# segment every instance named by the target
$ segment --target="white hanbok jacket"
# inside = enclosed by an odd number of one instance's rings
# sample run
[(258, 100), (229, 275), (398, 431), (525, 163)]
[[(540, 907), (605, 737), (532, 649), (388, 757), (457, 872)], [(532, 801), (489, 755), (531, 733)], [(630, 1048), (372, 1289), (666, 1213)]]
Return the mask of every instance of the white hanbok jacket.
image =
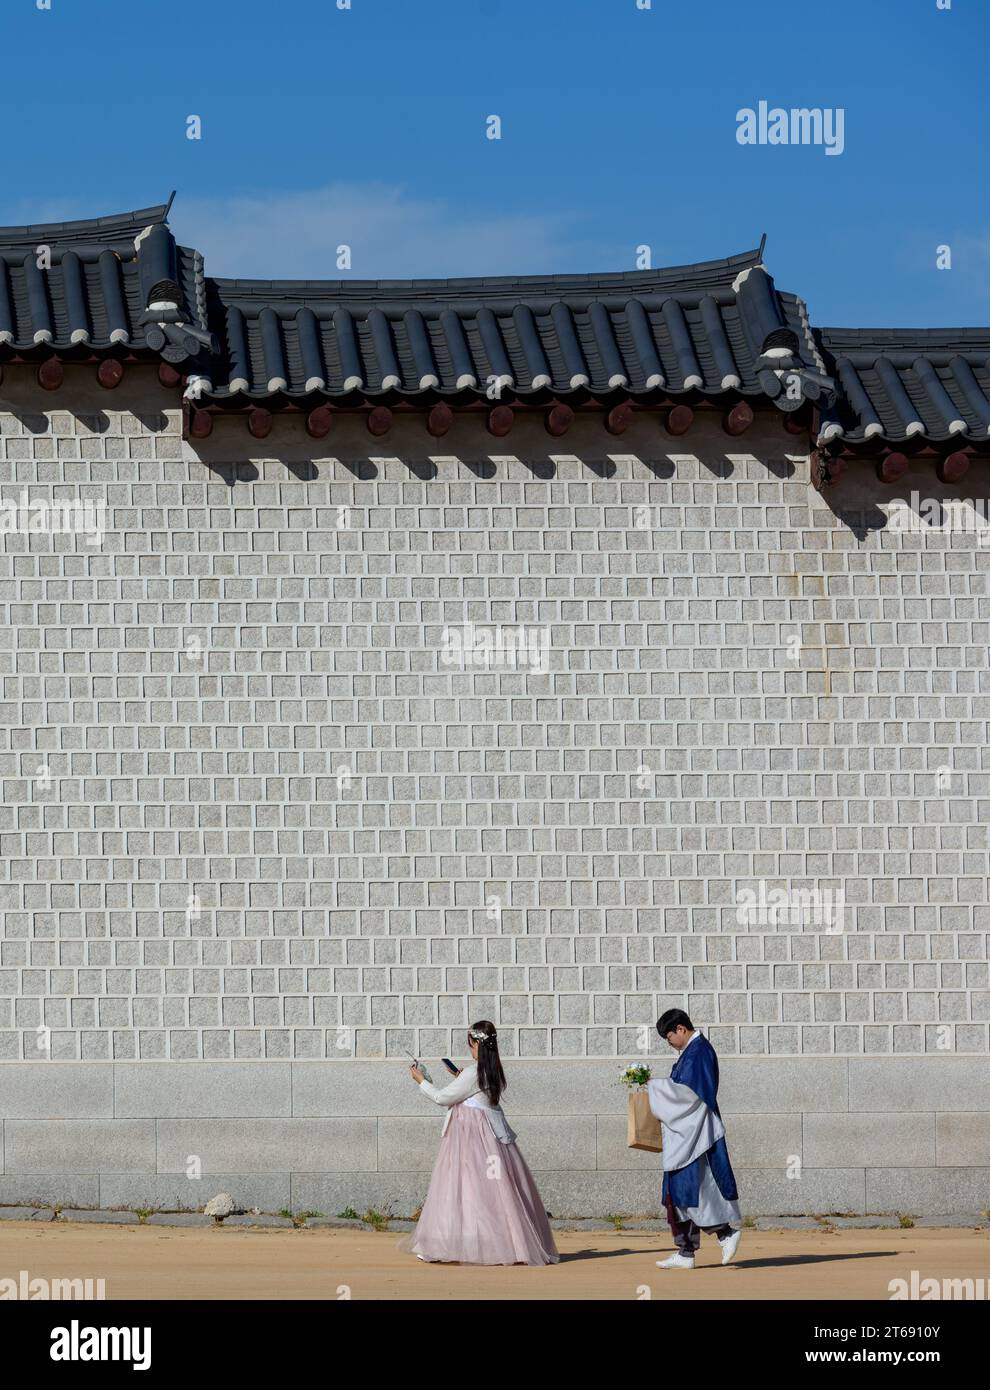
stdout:
[(488, 1097), (478, 1088), (478, 1063), (470, 1062), (445, 1088), (439, 1088), (424, 1080), (419, 1083), (422, 1091), (437, 1104), (447, 1109), (440, 1137), (445, 1134), (449, 1124), (453, 1107), (460, 1104), (484, 1110), (495, 1138), (503, 1144), (515, 1143), (517, 1136), (509, 1125), (501, 1106), (491, 1106)]

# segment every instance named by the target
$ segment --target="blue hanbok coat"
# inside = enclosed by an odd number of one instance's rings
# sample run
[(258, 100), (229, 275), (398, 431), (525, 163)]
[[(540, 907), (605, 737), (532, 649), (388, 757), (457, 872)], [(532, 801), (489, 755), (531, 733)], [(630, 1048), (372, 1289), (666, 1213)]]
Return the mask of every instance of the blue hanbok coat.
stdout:
[(706, 1163), (720, 1195), (727, 1202), (737, 1202), (738, 1195), (717, 1100), (719, 1077), (718, 1059), (714, 1048), (703, 1035), (696, 1033), (682, 1051), (667, 1080), (649, 1082), (650, 1106), (664, 1125), (664, 1171), (662, 1194), (665, 1203), (669, 1200), (677, 1209), (698, 1209)]

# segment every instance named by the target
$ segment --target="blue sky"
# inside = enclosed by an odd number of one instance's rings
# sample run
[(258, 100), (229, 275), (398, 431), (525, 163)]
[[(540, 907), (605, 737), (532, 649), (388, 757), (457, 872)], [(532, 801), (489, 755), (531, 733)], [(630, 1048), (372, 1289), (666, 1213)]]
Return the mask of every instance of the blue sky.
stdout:
[[(157, 203), (178, 189), (171, 223), (182, 240), (203, 249), (212, 275), (336, 277), (336, 246), (348, 243), (359, 278), (632, 269), (637, 246), (650, 245), (654, 266), (734, 254), (768, 237), (766, 260), (780, 287), (804, 295), (817, 325), (956, 326), (990, 324), (990, 193), (985, 73), (990, 43), (990, 0), (953, 0), (947, 12), (931, 0), (659, 0), (642, 10), (635, 0), (352, 0), (349, 12), (332, 0), (53, 0), (47, 12), (33, 0), (1, 0), (5, 125), (0, 223), (104, 214)], [(845, 150), (835, 158), (818, 145), (744, 146), (736, 141), (736, 112), (759, 103), (845, 111)], [(502, 140), (486, 139), (488, 116), (502, 118)], [(202, 118), (202, 140), (185, 137), (190, 114)], [(935, 268), (940, 244), (952, 249), (952, 270)]]

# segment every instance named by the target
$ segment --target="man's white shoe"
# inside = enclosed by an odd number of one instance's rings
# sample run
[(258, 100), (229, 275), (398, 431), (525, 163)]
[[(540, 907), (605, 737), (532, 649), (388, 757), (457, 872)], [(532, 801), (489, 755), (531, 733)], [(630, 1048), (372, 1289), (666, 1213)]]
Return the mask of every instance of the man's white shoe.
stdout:
[(730, 1236), (719, 1240), (720, 1245), (723, 1253), (722, 1264), (724, 1266), (730, 1264), (734, 1258), (738, 1248), (741, 1239), (742, 1229), (734, 1231)]
[(693, 1270), (695, 1267), (694, 1259), (686, 1257), (679, 1253), (675, 1253), (665, 1260), (656, 1262), (657, 1267), (663, 1269), (686, 1269)]

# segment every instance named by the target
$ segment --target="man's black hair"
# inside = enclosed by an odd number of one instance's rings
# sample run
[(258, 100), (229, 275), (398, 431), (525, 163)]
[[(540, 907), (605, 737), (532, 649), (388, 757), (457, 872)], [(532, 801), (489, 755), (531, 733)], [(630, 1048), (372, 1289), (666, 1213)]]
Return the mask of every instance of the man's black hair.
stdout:
[(692, 1022), (689, 1017), (682, 1009), (672, 1009), (664, 1013), (658, 1021), (656, 1025), (658, 1033), (662, 1039), (666, 1040), (667, 1036), (676, 1029), (679, 1025), (683, 1025), (688, 1031), (694, 1031)]

